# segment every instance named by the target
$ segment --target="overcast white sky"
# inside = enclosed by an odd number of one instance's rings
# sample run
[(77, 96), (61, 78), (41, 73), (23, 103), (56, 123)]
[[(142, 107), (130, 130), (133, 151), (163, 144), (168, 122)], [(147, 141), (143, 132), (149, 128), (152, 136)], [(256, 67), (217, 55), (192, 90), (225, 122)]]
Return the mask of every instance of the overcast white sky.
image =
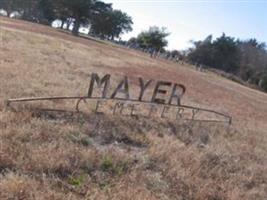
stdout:
[(127, 39), (133, 36), (137, 36), (137, 34), (151, 26), (155, 25), (165, 27), (171, 34), (168, 38), (169, 44), (168, 49), (184, 49), (190, 46), (189, 42), (191, 39), (198, 40), (203, 39), (210, 34), (216, 37), (221, 35), (224, 32), (229, 35), (243, 39), (252, 38), (256, 38), (263, 42), (267, 42), (267, 0), (258, 1), (256, 0), (237, 0), (225, 0), (221, 1), (215, 0), (207, 0), (203, 1), (197, 0), (185, 0), (183, 1), (177, 0), (104, 0), (104, 2), (113, 3), (113, 8), (122, 10), (130, 15), (133, 19), (134, 24), (132, 32), (123, 36), (122, 39)]

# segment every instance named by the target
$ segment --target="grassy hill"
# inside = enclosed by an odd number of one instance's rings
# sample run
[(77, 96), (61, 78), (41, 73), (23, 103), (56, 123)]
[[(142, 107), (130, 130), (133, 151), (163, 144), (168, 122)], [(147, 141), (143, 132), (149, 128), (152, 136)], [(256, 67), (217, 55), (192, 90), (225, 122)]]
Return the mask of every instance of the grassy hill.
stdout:
[[(0, 174), (0, 199), (143, 199), (208, 199), (212, 200), (227, 199), (267, 199), (267, 95), (213, 74), (196, 71), (192, 66), (186, 64), (182, 65), (159, 59), (152, 59), (147, 55), (140, 52), (93, 39), (78, 38), (48, 27), (0, 17)], [(37, 111), (33, 108), (46, 106), (75, 110), (75, 101), (66, 101), (40, 102), (33, 104), (25, 103), (15, 110), (5, 108), (5, 100), (11, 98), (49, 96), (74, 96), (86, 94), (89, 84), (89, 76), (92, 72), (105, 73), (135, 77), (141, 76), (148, 79), (167, 80), (185, 85), (188, 91), (182, 101), (183, 104), (213, 109), (233, 116), (233, 125), (209, 123), (186, 123), (156, 118), (149, 119), (143, 118), (133, 119), (129, 117), (107, 115), (99, 116), (86, 112), (78, 114)]]

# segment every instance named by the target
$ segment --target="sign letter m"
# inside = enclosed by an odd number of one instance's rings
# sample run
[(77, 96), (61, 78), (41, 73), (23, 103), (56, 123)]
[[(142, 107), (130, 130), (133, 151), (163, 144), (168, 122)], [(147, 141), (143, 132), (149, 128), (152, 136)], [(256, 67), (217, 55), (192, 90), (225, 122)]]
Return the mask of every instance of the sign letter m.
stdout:
[(110, 79), (111, 75), (110, 74), (106, 74), (101, 80), (100, 77), (97, 75), (99, 74), (94, 73), (91, 75), (91, 79), (89, 88), (88, 93), (88, 97), (92, 97), (94, 89), (95, 84), (95, 82), (98, 89), (103, 89), (102, 92), (102, 98), (106, 98), (107, 93), (110, 83)]

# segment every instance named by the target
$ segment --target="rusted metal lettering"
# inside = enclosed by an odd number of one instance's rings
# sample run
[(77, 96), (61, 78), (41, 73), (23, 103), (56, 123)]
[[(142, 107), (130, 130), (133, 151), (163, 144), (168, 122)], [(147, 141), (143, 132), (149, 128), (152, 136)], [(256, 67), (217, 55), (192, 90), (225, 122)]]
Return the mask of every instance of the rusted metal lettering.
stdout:
[[(184, 86), (180, 84), (175, 83), (173, 87), (171, 95), (169, 100), (169, 104), (172, 105), (177, 105), (177, 106), (181, 105), (181, 99), (183, 95), (184, 95), (186, 90), (185, 86)], [(172, 103), (175, 98), (176, 102), (175, 104), (172, 104)], [(180, 89), (179, 91), (177, 90)]]
[(163, 86), (169, 87), (173, 84), (171, 82), (159, 81), (158, 81), (154, 90), (154, 91), (151, 102), (161, 104), (165, 104), (165, 101), (167, 100), (159, 98), (156, 96), (159, 94), (166, 95), (167, 91), (168, 90), (164, 89), (160, 88)]
[(178, 108), (176, 115), (176, 119), (182, 119), (182, 114), (184, 111), (184, 109), (182, 108)]
[(120, 82), (118, 86), (115, 90), (111, 96), (111, 99), (121, 99), (116, 97), (118, 93), (122, 93), (120, 94), (124, 95), (124, 99), (128, 100), (129, 98), (130, 100), (129, 89), (128, 80), (127, 76), (124, 76), (124, 79)]
[(117, 110), (119, 110), (119, 114), (122, 114), (124, 107), (125, 103), (121, 102), (118, 102), (118, 104), (117, 102), (113, 108), (113, 114), (114, 116), (117, 112)]
[(136, 111), (136, 106), (139, 106), (137, 104), (133, 104), (131, 105), (131, 109), (130, 116), (134, 117), (137, 116), (139, 116), (135, 113)]
[(145, 82), (143, 80), (140, 76), (139, 78), (140, 88), (140, 94), (138, 100), (141, 101), (142, 101), (143, 96), (145, 91), (150, 84), (153, 80), (149, 80)]
[[(157, 81), (152, 89), (150, 89), (154, 80), (151, 79), (145, 80), (141, 77), (138, 77), (139, 85), (139, 94), (130, 94), (129, 87), (129, 81), (127, 76), (124, 76), (115, 88), (111, 88), (111, 75), (107, 74), (101, 77), (96, 73), (92, 73), (88, 93), (84, 96), (48, 97), (9, 99), (6, 102), (6, 106), (11, 106), (12, 103), (16, 103), (40, 101), (69, 100), (77, 100), (76, 107), (76, 112), (81, 112), (79, 108), (81, 103), (87, 103), (91, 100), (95, 100), (97, 102), (93, 113), (99, 114), (103, 114), (110, 109), (103, 106), (106, 101), (116, 102), (110, 106), (114, 116), (116, 114), (134, 116), (142, 115), (146, 117), (158, 116), (162, 118), (169, 118), (173, 116), (176, 120), (186, 120), (212, 122), (226, 122), (230, 124), (232, 123), (232, 118), (228, 115), (213, 110), (195, 107), (181, 104), (181, 100), (186, 91), (186, 87), (184, 85), (167, 81)], [(146, 110), (142, 114), (141, 110), (137, 115), (137, 107), (142, 103), (142, 110)], [(144, 100), (148, 95), (146, 94), (152, 94), (151, 100)], [(57, 109), (46, 109), (50, 111), (60, 111)], [(101, 95), (93, 95), (97, 94), (95, 90), (99, 91)], [(114, 93), (109, 93), (111, 89)], [(214, 116), (218, 117), (216, 119), (212, 118)], [(171, 94), (168, 98), (167, 94)], [(210, 115), (211, 117), (206, 118)]]
[(193, 109), (192, 112), (192, 120), (194, 120), (196, 115), (199, 111), (199, 109)]
[(148, 115), (149, 118), (153, 115), (151, 114), (157, 111), (157, 109), (156, 105), (151, 104), (150, 107)]
[(165, 116), (166, 112), (167, 114), (170, 108), (169, 106), (164, 106), (162, 111), (161, 114), (161, 118), (168, 118)]
[(94, 73), (91, 75), (91, 79), (89, 88), (88, 93), (88, 97), (92, 97), (93, 92), (95, 83), (96, 81), (97, 87), (97, 88), (101, 88), (101, 87), (104, 83), (104, 88), (102, 92), (102, 98), (106, 98), (108, 89), (110, 85), (110, 80), (111, 76), (110, 74), (106, 74), (101, 80), (98, 75), (99, 74)]
[(103, 100), (99, 100), (96, 102), (95, 113), (98, 114), (104, 114), (104, 113), (99, 111), (99, 107), (100, 107), (103, 102), (104, 104), (104, 101)]

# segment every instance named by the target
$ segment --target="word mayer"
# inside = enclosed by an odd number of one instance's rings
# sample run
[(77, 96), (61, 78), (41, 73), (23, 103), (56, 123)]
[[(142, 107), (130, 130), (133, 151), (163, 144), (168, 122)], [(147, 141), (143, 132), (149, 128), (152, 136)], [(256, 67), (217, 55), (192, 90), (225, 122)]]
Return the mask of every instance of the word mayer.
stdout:
[[(176, 119), (200, 121), (215, 122), (221, 122), (231, 124), (232, 120), (231, 116), (213, 110), (181, 104), (181, 100), (187, 89), (182, 84), (174, 83), (167, 81), (158, 81), (150, 79), (144, 79), (140, 77), (130, 79), (126, 76), (123, 76), (118, 82), (118, 79), (113, 77), (109, 74), (100, 77), (97, 73), (92, 73), (88, 93), (84, 96), (68, 96), (46, 97), (36, 97), (13, 99), (8, 99), (6, 105), (10, 107), (12, 103), (33, 102), (37, 101), (70, 100), (78, 100), (76, 104), (76, 111), (80, 112), (79, 106), (81, 102), (88, 102), (85, 100), (95, 100), (97, 101), (94, 109), (96, 113), (108, 113), (135, 116), (143, 116), (147, 117), (158, 116), (162, 118)], [(61, 112), (57, 109), (48, 109), (46, 110)]]
[(174, 83), (167, 81), (155, 81), (151, 79), (145, 80), (141, 77), (138, 78), (138, 83), (133, 86), (138, 88), (138, 95), (131, 94), (129, 90), (130, 86), (130, 82), (127, 76), (124, 76), (121, 81), (116, 84), (115, 83), (115, 87), (111, 87), (111, 75), (107, 74), (100, 78), (96, 73), (91, 74), (91, 79), (88, 92), (88, 97), (91, 98), (114, 99), (130, 101), (135, 101), (149, 103), (147, 102), (158, 104), (172, 105), (179, 106), (181, 105), (181, 99), (187, 89), (182, 84)]

